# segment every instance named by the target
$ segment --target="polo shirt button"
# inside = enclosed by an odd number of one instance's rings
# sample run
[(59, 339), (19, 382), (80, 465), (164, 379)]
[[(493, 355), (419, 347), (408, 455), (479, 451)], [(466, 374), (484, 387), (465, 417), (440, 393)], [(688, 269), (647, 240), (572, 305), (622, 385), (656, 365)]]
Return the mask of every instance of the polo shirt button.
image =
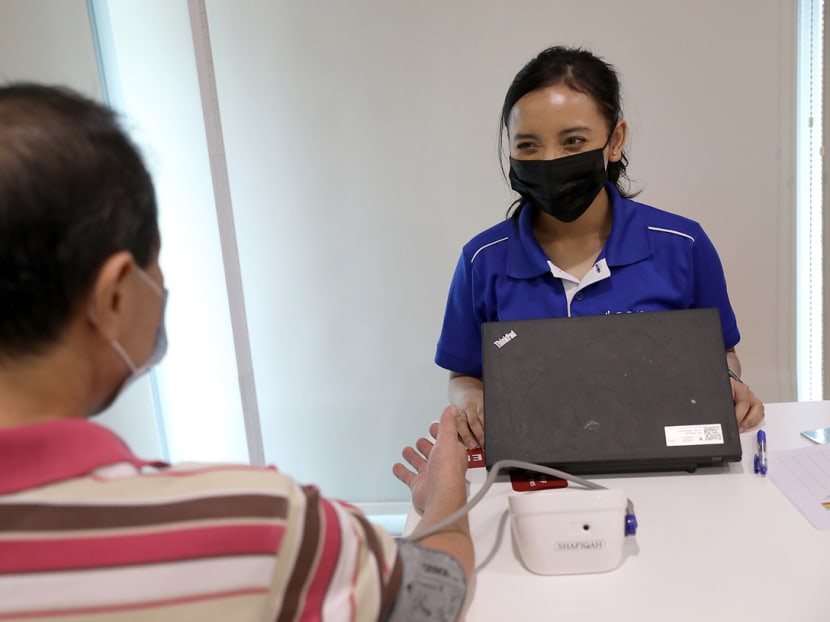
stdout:
[(575, 298), (577, 301), (581, 301), (584, 299), (584, 295), (582, 292), (578, 292), (575, 296)]

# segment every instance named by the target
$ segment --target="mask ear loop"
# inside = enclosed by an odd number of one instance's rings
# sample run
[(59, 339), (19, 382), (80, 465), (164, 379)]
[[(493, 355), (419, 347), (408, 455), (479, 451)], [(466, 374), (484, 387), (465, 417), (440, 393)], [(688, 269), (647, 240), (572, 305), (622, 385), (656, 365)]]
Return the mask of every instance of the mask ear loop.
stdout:
[(112, 339), (109, 343), (127, 366), (131, 373), (131, 375), (135, 375), (138, 371), (138, 369), (134, 364), (126, 351), (116, 339)]
[[(125, 364), (133, 375), (137, 372), (137, 368), (126, 351), (117, 340), (112, 339), (108, 342)], [(90, 322), (97, 326), (97, 321), (95, 317), (91, 296), (91, 294), (87, 304), (87, 315)], [(159, 287), (147, 276), (143, 277), (156, 289)]]
[(148, 284), (160, 297), (164, 297), (164, 289), (160, 286), (154, 281), (149, 276), (144, 270), (137, 265), (135, 267), (138, 276)]

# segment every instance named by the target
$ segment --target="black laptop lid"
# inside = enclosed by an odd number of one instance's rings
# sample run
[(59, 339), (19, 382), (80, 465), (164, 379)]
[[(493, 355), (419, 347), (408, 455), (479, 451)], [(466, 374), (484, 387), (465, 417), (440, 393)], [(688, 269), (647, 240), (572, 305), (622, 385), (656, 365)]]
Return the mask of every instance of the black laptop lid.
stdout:
[(740, 460), (741, 448), (717, 309), (688, 310), (487, 323), (482, 325), (485, 432), (485, 461), (488, 469), (500, 459), (514, 459), (547, 465), (577, 474), (686, 469)]

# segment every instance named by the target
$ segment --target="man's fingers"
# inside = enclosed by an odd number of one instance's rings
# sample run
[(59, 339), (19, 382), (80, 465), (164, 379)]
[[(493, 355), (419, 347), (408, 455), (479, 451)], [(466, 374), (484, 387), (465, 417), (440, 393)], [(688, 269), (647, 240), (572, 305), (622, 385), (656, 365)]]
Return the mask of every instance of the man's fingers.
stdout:
[[(429, 433), (433, 440), (437, 438), (439, 431), (440, 423), (437, 421), (433, 421), (430, 425), (429, 429)], [(452, 422), (454, 426), (455, 421), (453, 417)]]
[(402, 452), (402, 455), (407, 462), (418, 472), (422, 471), (426, 467), (427, 461), (423, 455), (411, 447), (405, 447)]
[(417, 475), (400, 463), (395, 463), (392, 468), (394, 476), (411, 488)]
[(429, 439), (421, 438), (416, 441), (416, 446), (418, 450), (424, 457), (428, 459), (433, 448), (433, 444)]
[(411, 447), (407, 446), (402, 451), (402, 456), (410, 465), (411, 469), (400, 463), (395, 463), (392, 469), (395, 476), (401, 481), (411, 488), (419, 475), (426, 467), (428, 462), (424, 455), (424, 448), (427, 456), (432, 446), (431, 442), (422, 438), (416, 444), (420, 446), (418, 451)]
[(455, 432), (456, 418), (458, 411), (457, 407), (453, 406), (447, 406), (438, 421), (433, 421), (429, 426), (429, 434), (434, 442), (438, 437), (442, 427), (448, 432), (448, 435)]

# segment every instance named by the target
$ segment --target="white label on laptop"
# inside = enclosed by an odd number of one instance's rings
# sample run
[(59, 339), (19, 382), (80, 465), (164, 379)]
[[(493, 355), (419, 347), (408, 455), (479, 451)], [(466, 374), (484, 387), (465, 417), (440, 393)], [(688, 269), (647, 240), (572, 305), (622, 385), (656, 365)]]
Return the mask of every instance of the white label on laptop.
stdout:
[(669, 426), (664, 426), (667, 446), (685, 446), (719, 444), (724, 444), (724, 439), (721, 424), (709, 424), (707, 425)]

